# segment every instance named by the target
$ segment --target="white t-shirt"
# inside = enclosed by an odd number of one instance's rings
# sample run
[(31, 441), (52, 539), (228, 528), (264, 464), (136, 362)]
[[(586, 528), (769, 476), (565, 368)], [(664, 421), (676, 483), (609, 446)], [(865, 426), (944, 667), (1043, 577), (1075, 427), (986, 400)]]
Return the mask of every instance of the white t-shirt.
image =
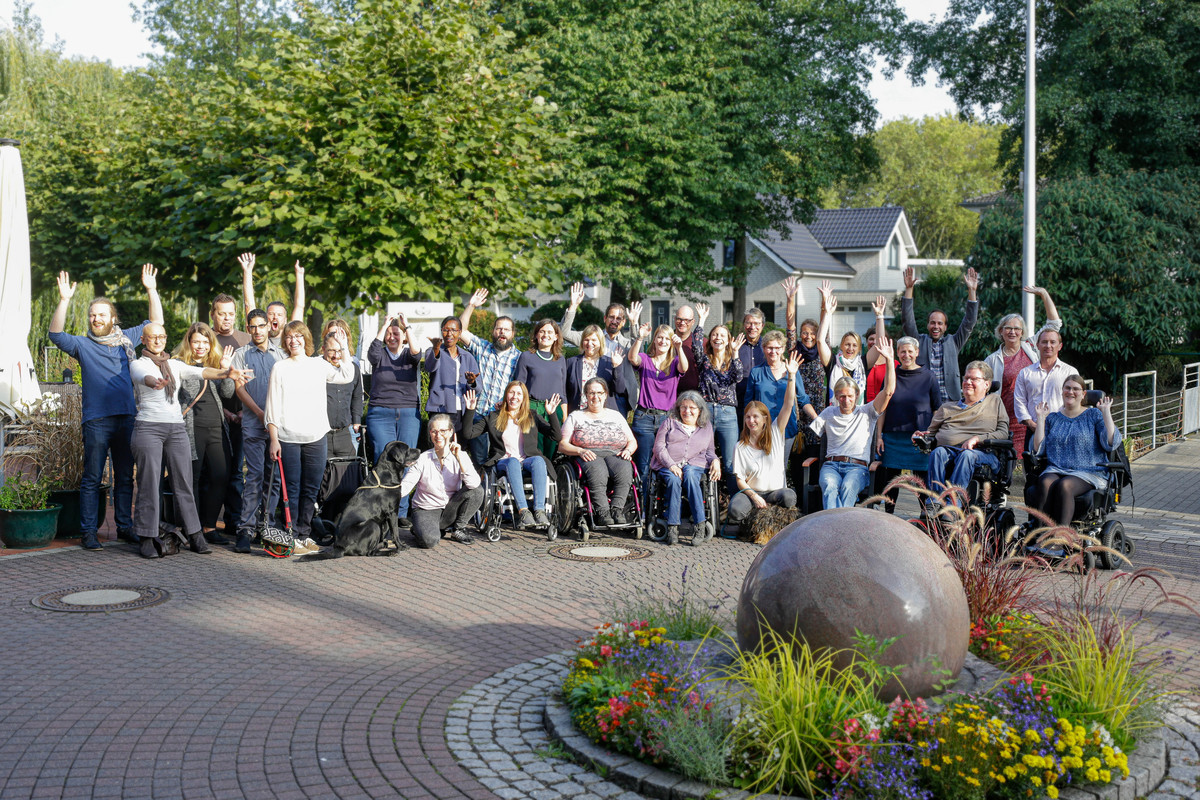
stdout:
[(510, 417), (504, 430), (501, 435), (505, 450), (505, 457), (516, 458), (520, 460), (524, 460), (523, 445), (523, 435), (518, 425)]
[(857, 406), (850, 414), (841, 414), (836, 404), (826, 408), (809, 425), (819, 436), (823, 430), (827, 430), (826, 456), (844, 456), (870, 463), (871, 436), (874, 424), (879, 415), (873, 403)]
[[(152, 389), (145, 384), (145, 378), (149, 376), (157, 379), (163, 377), (160, 369), (150, 358), (142, 356), (130, 365), (130, 372), (138, 407), (137, 420), (146, 422), (183, 424), (184, 420), (178, 397), (168, 399), (166, 389)], [(167, 365), (174, 378), (177, 387), (182, 377), (203, 379), (203, 367), (189, 365), (172, 358)]]
[(350, 359), (343, 359), (340, 366), (336, 367), (319, 357), (304, 357), (297, 359), (286, 359), (277, 363), (271, 371), (263, 423), (276, 425), (279, 442), (303, 444), (314, 442), (325, 436), (329, 431), (325, 383), (351, 383), (354, 377), (354, 365)]
[(733, 473), (746, 482), (749, 488), (757, 492), (764, 492), (786, 488), (785, 466), (786, 462), (786, 444), (782, 434), (776, 425), (770, 423), (771, 451), (769, 455), (763, 451), (740, 442), (736, 445), (733, 461)]

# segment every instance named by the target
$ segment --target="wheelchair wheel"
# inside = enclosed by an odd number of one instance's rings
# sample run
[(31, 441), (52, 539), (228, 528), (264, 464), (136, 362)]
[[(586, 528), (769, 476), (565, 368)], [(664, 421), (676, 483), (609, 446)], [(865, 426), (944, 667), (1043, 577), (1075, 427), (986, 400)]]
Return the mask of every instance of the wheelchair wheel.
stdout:
[(498, 542), (501, 538), (500, 528), (498, 524), (491, 524), (486, 529), (486, 536), (489, 542)]
[(555, 469), (556, 500), (554, 507), (553, 521), (558, 530), (568, 531), (574, 523), (579, 507), (577, 500), (577, 485), (573, 472), (573, 464), (559, 463)]
[(557, 526), (553, 520), (550, 525), (546, 531), (547, 540), (552, 542), (556, 540), (558, 536), (558, 530)]
[[(1102, 527), (1099, 538), (1102, 546), (1128, 558), (1134, 553), (1134, 544), (1125, 533), (1121, 522), (1116, 520), (1109, 520)], [(1108, 552), (1099, 552), (1098, 557), (1101, 568), (1108, 570), (1120, 568), (1125, 562), (1119, 557)]]
[[(992, 536), (990, 542), (993, 556), (1002, 557), (1015, 546), (1014, 541), (1008, 535), (1016, 525), (1014, 512), (1008, 508), (1001, 508), (995, 514), (992, 521)], [(1014, 539), (1017, 535), (1014, 531), (1013, 535)]]

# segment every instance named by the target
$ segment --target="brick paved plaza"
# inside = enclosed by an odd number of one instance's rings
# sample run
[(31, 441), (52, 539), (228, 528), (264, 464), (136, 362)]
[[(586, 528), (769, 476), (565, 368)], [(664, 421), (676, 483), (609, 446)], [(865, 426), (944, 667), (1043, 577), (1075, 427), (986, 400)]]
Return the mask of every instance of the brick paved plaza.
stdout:
[[(392, 558), (305, 563), (235, 555), (220, 547), (210, 557), (186, 553), (161, 561), (144, 561), (130, 545), (110, 543), (98, 554), (73, 547), (0, 558), (0, 636), (3, 672), (0, 694), (0, 798), (437, 798), (517, 796), (505, 790), (491, 791), (458, 765), (447, 746), (445, 724), (456, 698), (499, 671), (564, 649), (633, 592), (677, 590), (686, 567), (689, 588), (730, 607), (757, 546), (718, 539), (701, 548), (640, 542), (652, 555), (632, 562), (587, 563), (554, 558), (539, 537), (507, 534), (501, 542), (465, 546), (446, 541), (432, 551), (410, 550)], [(1200, 518), (1195, 489), (1200, 471), (1200, 441), (1165, 447), (1135, 464), (1136, 513), (1121, 513), (1140, 546), (1136, 566), (1159, 565), (1174, 573), (1166, 587), (1193, 598), (1200, 597)], [(171, 599), (154, 607), (102, 614), (59, 613), (34, 607), (30, 601), (47, 593), (93, 583), (165, 588)], [(1145, 635), (1171, 632), (1164, 641), (1182, 656), (1172, 679), (1193, 699), (1200, 684), (1200, 621), (1172, 610), (1153, 617)], [(1054, 578), (1060, 588), (1075, 579)]]

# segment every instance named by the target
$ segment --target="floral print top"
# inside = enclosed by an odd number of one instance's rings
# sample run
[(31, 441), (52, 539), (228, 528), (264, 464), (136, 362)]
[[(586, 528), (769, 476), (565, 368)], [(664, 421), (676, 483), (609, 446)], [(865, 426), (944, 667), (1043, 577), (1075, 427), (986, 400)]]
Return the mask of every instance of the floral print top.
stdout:
[(698, 325), (692, 336), (692, 349), (694, 358), (699, 370), (699, 389), (706, 401), (720, 405), (737, 407), (737, 384), (742, 381), (744, 372), (742, 363), (736, 352), (724, 371), (715, 367), (705, 351), (703, 336)]

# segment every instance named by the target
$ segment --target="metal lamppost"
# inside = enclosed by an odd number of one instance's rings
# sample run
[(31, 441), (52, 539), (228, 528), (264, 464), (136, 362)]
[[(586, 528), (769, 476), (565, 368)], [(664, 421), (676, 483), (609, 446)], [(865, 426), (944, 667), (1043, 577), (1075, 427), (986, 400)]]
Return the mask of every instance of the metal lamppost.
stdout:
[[(1024, 137), (1025, 159), (1023, 176), (1024, 204), (1022, 283), (1031, 286), (1036, 285), (1036, 152), (1035, 94), (1036, 60), (1035, 0), (1027, 0), (1026, 82), (1025, 99), (1025, 133)], [(1023, 315), (1027, 331), (1034, 331), (1035, 298), (1033, 294), (1023, 293)]]

